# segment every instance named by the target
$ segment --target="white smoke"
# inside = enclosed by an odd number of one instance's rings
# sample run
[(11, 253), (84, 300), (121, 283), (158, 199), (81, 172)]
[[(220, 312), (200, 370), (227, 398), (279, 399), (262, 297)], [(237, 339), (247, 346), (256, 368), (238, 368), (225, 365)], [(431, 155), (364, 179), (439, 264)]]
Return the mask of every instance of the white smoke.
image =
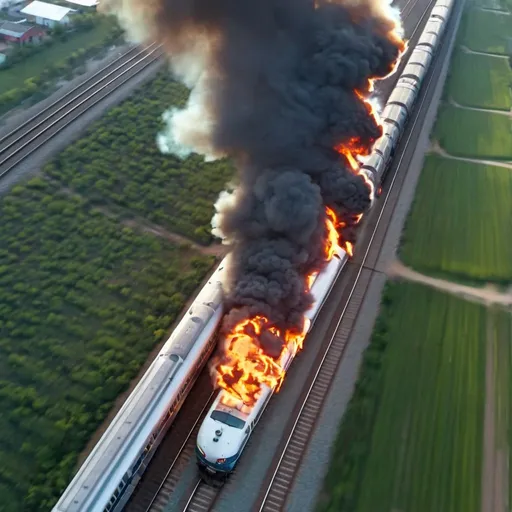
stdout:
[(223, 232), (220, 226), (226, 211), (235, 209), (238, 203), (237, 190), (233, 185), (230, 185), (227, 190), (221, 191), (215, 205), (215, 213), (211, 221), (212, 229), (212, 234), (222, 240), (222, 244), (229, 245), (234, 241), (228, 239)]

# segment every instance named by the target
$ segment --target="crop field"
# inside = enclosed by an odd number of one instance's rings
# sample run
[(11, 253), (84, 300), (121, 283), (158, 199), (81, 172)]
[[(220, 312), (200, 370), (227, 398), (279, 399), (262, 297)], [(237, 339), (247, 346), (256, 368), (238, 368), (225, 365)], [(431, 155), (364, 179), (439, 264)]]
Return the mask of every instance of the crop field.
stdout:
[(156, 78), (139, 88), (135, 94), (116, 107), (108, 111), (102, 119), (95, 123), (82, 138), (69, 146), (44, 167), (45, 172), (63, 185), (111, 209), (132, 215), (138, 215), (171, 231), (204, 244), (212, 242), (210, 221), (214, 212), (214, 202), (233, 175), (233, 167), (228, 160), (219, 160), (207, 164), (200, 155), (193, 155), (183, 160), (173, 155), (165, 155), (160, 152), (156, 142), (158, 133), (165, 127), (161, 116), (168, 108), (183, 106), (188, 96), (187, 89), (171, 79), (168, 70), (159, 72)]
[[(512, 70), (507, 59), (468, 53), (459, 49), (453, 56), (450, 71), (450, 78), (447, 86), (449, 94), (454, 101), (465, 106), (506, 110), (510, 110), (512, 103)], [(471, 83), (470, 88), (467, 83)]]
[[(512, 397), (512, 373), (511, 369), (512, 359), (512, 315), (504, 315), (492, 310), (490, 314), (491, 324), (490, 334), (492, 338), (494, 357), (494, 379), (495, 401), (495, 433), (494, 446), (496, 461), (503, 469), (507, 464), (510, 469), (512, 461), (512, 433), (511, 429)], [(512, 474), (509, 470), (509, 495), (505, 499), (512, 497)], [(501, 475), (506, 482), (506, 468)]]
[(507, 169), (429, 156), (426, 160), (412, 208), (407, 222), (400, 256), (406, 264), (422, 272), (448, 273), (476, 280), (505, 282), (512, 281), (512, 245), (509, 240), (512, 229), (512, 173)]
[(507, 55), (507, 40), (512, 33), (512, 16), (475, 9), (474, 8), (467, 11), (467, 18), (464, 23), (463, 32), (461, 40), (462, 44), (474, 51), (486, 52)]
[(125, 390), (153, 348), (164, 338), (169, 327), (213, 264), (213, 257), (203, 256), (186, 246), (179, 246), (153, 236), (139, 234), (96, 208), (84, 198), (60, 190), (46, 179), (36, 177), (26, 185), (15, 187), (0, 199), (1, 232), (0, 237), (0, 411), (0, 511), (5, 512), (36, 512), (49, 511), (70, 478), (79, 453), (107, 414), (119, 393)]
[(369, 348), (364, 358), (355, 392), (341, 427), (318, 510), (324, 512), (347, 510), (357, 512), (396, 511), (433, 512), (480, 512), (480, 501), (484, 398), (485, 394), (485, 344), (487, 313), (485, 308), (415, 284), (396, 284), (391, 284)]
[(441, 109), (434, 129), (433, 138), (437, 139), (443, 149), (454, 156), (508, 160), (512, 160), (512, 120), (510, 116), (493, 113), (474, 111), (462, 109), (450, 106)]

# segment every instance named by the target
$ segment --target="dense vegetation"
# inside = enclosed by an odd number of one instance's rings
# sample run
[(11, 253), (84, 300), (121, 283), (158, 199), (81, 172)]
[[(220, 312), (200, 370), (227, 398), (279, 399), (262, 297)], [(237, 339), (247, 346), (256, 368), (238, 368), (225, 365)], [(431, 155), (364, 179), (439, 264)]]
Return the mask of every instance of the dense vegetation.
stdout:
[[(0, 199), (1, 232), (0, 237), (0, 362), (0, 458), (0, 510), (7, 512), (47, 512), (70, 479), (78, 455), (106, 415), (120, 391), (126, 388), (151, 350), (161, 338), (212, 265), (213, 258), (201, 256), (186, 243), (180, 246), (137, 232), (151, 220), (199, 241), (210, 242), (209, 226), (214, 200), (233, 171), (226, 162), (203, 163), (197, 155), (183, 161), (159, 154), (154, 139), (163, 126), (161, 115), (168, 106), (184, 103), (187, 92), (162, 73), (139, 89), (135, 96), (111, 111), (84, 137), (47, 165), (44, 175), (14, 189)], [(128, 218), (136, 231), (127, 228)]]
[(72, 31), (65, 31), (61, 26), (57, 26), (46, 40), (41, 44), (27, 44), (15, 50), (0, 68), (0, 114), (29, 97), (36, 101), (51, 92), (55, 82), (59, 78), (71, 78), (76, 71), (90, 58), (98, 55), (106, 46), (122, 41), (122, 31), (113, 17), (96, 14), (86, 14), (75, 17)]
[(50, 509), (56, 495), (67, 483), (79, 453), (97, 426), (104, 418), (116, 397), (135, 375), (150, 350), (161, 338), (213, 263), (211, 259), (195, 255), (187, 248), (174, 246), (153, 237), (139, 235), (96, 210), (84, 199), (59, 190), (46, 180), (37, 177), (24, 186), (18, 186), (0, 202), (2, 229), (0, 241), (0, 363), (0, 407), (3, 412), (0, 419), (0, 510), (14, 512)]
[(206, 164), (198, 155), (192, 156), (183, 161), (173, 156), (160, 154), (155, 141), (156, 134), (162, 127), (161, 115), (164, 109), (172, 105), (177, 106), (183, 105), (187, 98), (187, 90), (170, 79), (164, 70), (149, 85), (145, 86), (143, 96), (136, 95), (110, 111), (98, 122), (93, 125), (86, 136), (70, 146), (45, 167), (45, 171), (55, 180), (99, 202), (105, 202), (113, 208), (128, 209), (175, 232), (191, 237), (203, 244), (212, 241), (210, 221), (213, 213), (213, 203), (233, 173), (232, 164), (223, 160)]
[(507, 169), (447, 159), (431, 156), (426, 159), (425, 166), (420, 178), (414, 203), (407, 222), (401, 253), (401, 257), (405, 263), (421, 271), (447, 273), (474, 280), (512, 282), (512, 245), (509, 240), (512, 229), (512, 172)]
[(449, 512), (453, 511), (476, 512), (480, 510), (480, 491), (483, 427), (483, 406), (485, 390), (485, 346), (486, 308), (413, 284), (393, 284), (388, 286), (370, 346), (365, 353), (354, 395), (345, 414), (332, 455), (331, 463), (318, 509), (323, 512), (371, 512), (380, 511)]
[(512, 160), (512, 118), (506, 115), (463, 109), (451, 106), (447, 106), (440, 111), (433, 137), (438, 140), (442, 148), (452, 155), (485, 159), (491, 158), (508, 160)]
[[(459, 50), (454, 55), (452, 59), (450, 79), (448, 85), (448, 92), (451, 98), (460, 105), (483, 108), (498, 109), (509, 111), (512, 105), (511, 85), (512, 81), (512, 70), (507, 59), (476, 54), (472, 54)], [(468, 86), (468, 80), (471, 80), (471, 86)]]

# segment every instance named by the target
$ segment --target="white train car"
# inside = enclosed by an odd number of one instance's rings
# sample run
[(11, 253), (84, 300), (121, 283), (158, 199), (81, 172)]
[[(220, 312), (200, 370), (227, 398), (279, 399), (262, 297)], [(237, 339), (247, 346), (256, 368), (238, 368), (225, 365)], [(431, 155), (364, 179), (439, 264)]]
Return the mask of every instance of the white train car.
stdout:
[(429, 18), (416, 45), (413, 50), (391, 94), (381, 115), (381, 119), (383, 123), (383, 134), (376, 142), (369, 157), (363, 162), (362, 169), (373, 181), (377, 185), (382, 183), (389, 168), (396, 148), (410, 118), (423, 81), (428, 71), (452, 10), (454, 0), (438, 0), (432, 10)]
[(52, 512), (106, 512), (122, 510), (193, 385), (215, 346), (218, 327), (223, 315), (223, 286), (227, 262), (226, 257), (210, 278), (136, 387), (97, 444), (55, 506)]
[[(236, 400), (223, 390), (220, 391), (208, 412), (199, 430), (196, 445), (196, 456), (201, 476), (207, 482), (215, 486), (222, 484), (233, 470), (238, 461), (249, 438), (275, 390), (264, 385), (261, 389), (261, 393), (255, 404), (247, 407), (241, 400)], [(348, 260), (346, 252), (338, 247), (332, 258), (323, 271), (317, 275), (311, 287), (314, 300), (313, 306), (307, 311), (306, 316), (310, 322), (307, 331), (309, 333), (336, 280)], [(291, 349), (284, 353), (279, 365), (286, 371), (289, 367), (295, 355)]]

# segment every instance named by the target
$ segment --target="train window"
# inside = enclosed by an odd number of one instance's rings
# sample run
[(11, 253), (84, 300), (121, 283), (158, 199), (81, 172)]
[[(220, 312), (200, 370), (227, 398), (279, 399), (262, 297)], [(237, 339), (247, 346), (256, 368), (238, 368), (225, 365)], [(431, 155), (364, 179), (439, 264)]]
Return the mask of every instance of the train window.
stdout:
[(216, 410), (212, 412), (211, 417), (214, 420), (218, 421), (227, 425), (238, 429), (242, 429), (245, 425), (244, 421), (228, 413), (223, 411)]

